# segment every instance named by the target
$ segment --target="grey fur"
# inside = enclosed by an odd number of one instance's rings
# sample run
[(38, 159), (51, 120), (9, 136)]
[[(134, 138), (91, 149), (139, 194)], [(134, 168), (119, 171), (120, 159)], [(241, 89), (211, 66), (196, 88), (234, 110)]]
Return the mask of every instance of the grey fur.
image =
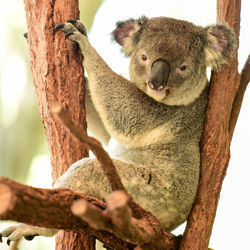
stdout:
[[(225, 25), (215, 25), (204, 28), (185, 21), (163, 17), (148, 19), (144, 17), (138, 20), (131, 19), (127, 21), (118, 23), (117, 28), (113, 33), (114, 39), (123, 46), (123, 51), (131, 58), (130, 69), (131, 82), (113, 72), (90, 44), (87, 37), (78, 29), (82, 27), (79, 23), (71, 21), (62, 25), (62, 29), (71, 40), (77, 42), (84, 57), (84, 66), (88, 73), (89, 79), (88, 88), (91, 98), (87, 97), (87, 113), (89, 126), (106, 143), (110, 137), (115, 138), (119, 144), (116, 149), (114, 162), (125, 186), (128, 191), (139, 204), (153, 213), (167, 230), (172, 230), (185, 221), (190, 211), (197, 189), (199, 176), (200, 156), (199, 144), (203, 126), (207, 101), (208, 85), (206, 77), (206, 67), (210, 65), (216, 67), (227, 62), (235, 50), (235, 37), (232, 29)], [(84, 159), (71, 166), (65, 174), (56, 181), (55, 187), (65, 187), (104, 199), (111, 191), (96, 159)], [(149, 78), (152, 65), (156, 60), (163, 60), (170, 70), (165, 71), (168, 76), (160, 79), (168, 79), (163, 90), (157, 91), (150, 88)], [(165, 74), (156, 70), (156, 74)]]

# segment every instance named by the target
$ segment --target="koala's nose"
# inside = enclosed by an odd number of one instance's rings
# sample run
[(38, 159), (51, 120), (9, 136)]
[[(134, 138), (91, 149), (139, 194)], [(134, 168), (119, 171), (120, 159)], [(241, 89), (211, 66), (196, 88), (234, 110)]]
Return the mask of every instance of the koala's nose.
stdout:
[(170, 70), (169, 63), (165, 60), (161, 59), (157, 59), (152, 65), (151, 71), (149, 79), (148, 84), (151, 89), (159, 91), (163, 90), (167, 83), (168, 78)]

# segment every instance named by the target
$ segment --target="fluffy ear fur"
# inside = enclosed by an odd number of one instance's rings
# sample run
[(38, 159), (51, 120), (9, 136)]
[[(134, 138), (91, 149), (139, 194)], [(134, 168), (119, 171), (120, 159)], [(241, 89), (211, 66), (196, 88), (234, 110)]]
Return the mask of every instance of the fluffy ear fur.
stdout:
[(147, 17), (141, 17), (140, 19), (136, 20), (132, 19), (122, 22), (118, 22), (117, 25), (116, 29), (112, 32), (112, 35), (113, 39), (123, 47), (122, 50), (127, 56), (130, 56), (134, 49), (136, 45), (139, 41), (141, 33), (145, 26), (147, 21)]
[(204, 49), (206, 64), (208, 66), (210, 66), (215, 69), (219, 69), (223, 64), (227, 63), (229, 59), (233, 56), (236, 50), (237, 44), (236, 37), (234, 32), (232, 28), (225, 24), (216, 24), (218, 25), (209, 26), (205, 28), (206, 34), (206, 44)]

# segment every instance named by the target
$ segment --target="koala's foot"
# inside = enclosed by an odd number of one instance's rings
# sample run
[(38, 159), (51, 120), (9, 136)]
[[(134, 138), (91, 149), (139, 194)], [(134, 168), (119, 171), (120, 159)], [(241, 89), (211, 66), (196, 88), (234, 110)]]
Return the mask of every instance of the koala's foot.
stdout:
[(19, 224), (17, 225), (8, 227), (1, 232), (0, 233), (0, 242), (2, 241), (2, 237), (8, 237), (7, 240), (7, 244), (9, 245), (11, 241), (16, 241), (22, 238), (23, 237), (27, 240), (31, 240), (36, 236), (43, 236), (50, 237), (57, 233), (58, 230), (56, 229), (50, 229), (42, 227), (28, 225), (26, 224)]

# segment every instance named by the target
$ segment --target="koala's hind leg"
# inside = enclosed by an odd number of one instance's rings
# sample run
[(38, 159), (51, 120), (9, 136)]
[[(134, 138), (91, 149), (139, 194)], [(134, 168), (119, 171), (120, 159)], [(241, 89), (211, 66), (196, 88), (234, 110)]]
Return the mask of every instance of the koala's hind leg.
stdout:
[[(60, 177), (59, 177), (54, 186), (54, 188), (65, 187), (78, 192), (96, 197), (103, 200), (112, 192), (108, 180), (104, 174), (99, 162), (95, 159), (91, 158), (85, 158), (75, 163)], [(140, 187), (147, 184), (151, 174), (149, 170), (142, 165), (138, 165), (117, 159), (112, 159), (115, 165), (119, 175), (121, 178), (126, 188), (129, 187), (128, 189), (137, 196), (138, 191), (140, 194)]]
[[(134, 200), (144, 208), (148, 210), (158, 218), (165, 217), (161, 221), (166, 229), (172, 228), (177, 222), (176, 215), (179, 219), (180, 213), (176, 210), (172, 209), (171, 201), (173, 201), (173, 195), (169, 189), (169, 184), (166, 179), (161, 170), (149, 168), (143, 165), (131, 163), (123, 160), (113, 159), (114, 164), (125, 188), (132, 196)], [(108, 181), (102, 170), (99, 162), (95, 159), (89, 158), (85, 158), (73, 164), (56, 182), (54, 188), (65, 187), (78, 192), (96, 197), (104, 201), (112, 192)], [(183, 218), (181, 218), (182, 222)]]

